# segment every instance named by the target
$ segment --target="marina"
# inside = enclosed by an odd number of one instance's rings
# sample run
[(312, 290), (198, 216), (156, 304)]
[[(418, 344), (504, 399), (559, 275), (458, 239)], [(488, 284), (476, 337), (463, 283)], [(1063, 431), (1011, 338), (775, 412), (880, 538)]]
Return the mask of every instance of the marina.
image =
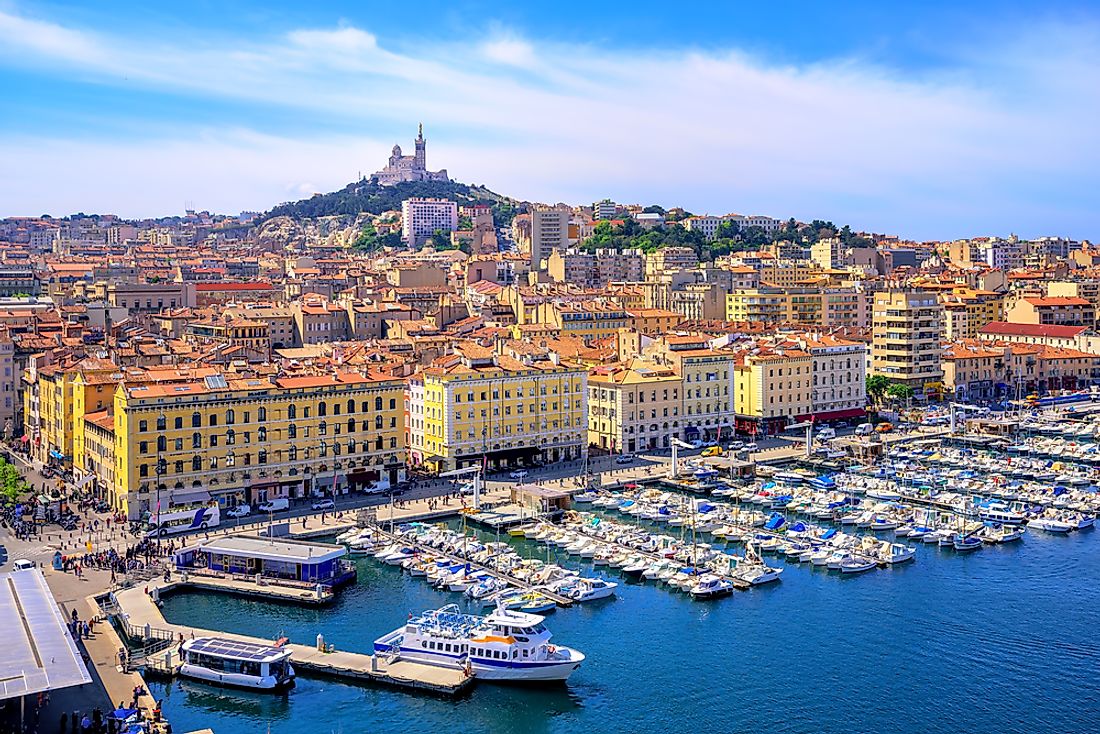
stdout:
[[(800, 686), (822, 678), (834, 665), (808, 646), (840, 653), (827, 631), (841, 629), (847, 616), (859, 617), (865, 631), (844, 649), (876, 643), (898, 652), (911, 648), (920, 626), (883, 625), (876, 614), (905, 600), (905, 617), (945, 627), (950, 598), (967, 598), (967, 617), (996, 631), (982, 637), (982, 651), (951, 633), (933, 647), (955, 644), (969, 655), (1001, 654), (1031, 615), (1022, 610), (1050, 608), (1030, 571), (1037, 564), (1060, 563), (1057, 574), (1097, 574), (1090, 520), (1098, 508), (1093, 468), (1084, 462), (1020, 456), (1011, 441), (973, 444), (937, 439), (891, 446), (877, 463), (823, 472), (820, 465), (796, 462), (753, 479), (698, 476), (686, 486), (659, 478), (573, 493), (571, 507), (549, 518), (482, 526), (461, 519), (374, 524), (345, 529), (336, 540), (347, 546), (359, 577), (317, 617), (302, 605), (269, 611), (264, 601), (236, 598), (227, 603), (220, 634), (238, 634), (248, 618), (252, 627), (299, 641), (319, 633), (344, 654), (364, 658), (336, 677), (354, 681), (372, 656), (445, 673), (464, 673), (463, 665), (403, 643), (420, 640), (443, 656), (468, 654), (474, 629), (488, 628), (498, 599), (518, 605), (498, 612), (533, 621), (551, 613), (554, 631), (584, 652), (562, 692), (482, 689), (457, 700), (463, 710), (493, 701), (522, 701), (558, 709), (572, 727), (588, 719), (584, 709), (567, 704), (569, 693), (609, 684), (628, 702), (628, 672), (619, 656), (638, 649), (672, 660), (658, 630), (672, 619), (690, 627), (703, 623), (726, 645), (750, 650), (784, 634), (799, 639), (798, 649), (817, 666)], [(727, 683), (739, 694), (783, 701), (787, 687), (757, 667), (747, 670), (738, 657), (721, 663), (738, 678)], [(180, 594), (166, 597), (163, 614), (175, 624), (212, 608), (206, 594)], [(315, 695), (310, 674), (324, 671), (310, 646), (296, 646), (293, 661), (301, 672), (289, 700)], [(611, 590), (590, 604), (570, 591), (584, 578), (605, 582)], [(670, 675), (697, 680), (695, 669), (675, 662), (641, 687), (651, 691)], [(727, 714), (748, 727), (767, 718), (758, 704), (749, 704)], [(371, 699), (388, 710), (405, 710), (400, 694), (372, 688)], [(379, 637), (388, 628), (383, 612), (397, 608), (411, 614), (406, 625)], [(1095, 659), (1070, 653), (1060, 664), (1097, 672)], [(783, 665), (801, 665), (784, 645), (770, 653)], [(1083, 638), (1071, 619), (1057, 628), (1077, 645)], [(848, 671), (866, 692), (883, 690), (878, 681)], [(1011, 598), (992, 604), (989, 595), (1006, 582), (1012, 584)], [(171, 698), (201, 696), (190, 685), (164, 693)], [(558, 595), (536, 613), (518, 607), (538, 600)], [(989, 611), (1007, 604), (1016, 616), (988, 618)], [(334, 681), (325, 695), (352, 695)], [(692, 659), (710, 660), (711, 653), (695, 645)], [(754, 583), (751, 569), (773, 577)], [(812, 608), (809, 601), (825, 594), (828, 602)], [(596, 630), (619, 630), (613, 642)], [(1078, 721), (1074, 712), (1061, 713), (1061, 721)], [(963, 707), (960, 693), (946, 704)], [(292, 706), (284, 710), (289, 722), (296, 719)]]

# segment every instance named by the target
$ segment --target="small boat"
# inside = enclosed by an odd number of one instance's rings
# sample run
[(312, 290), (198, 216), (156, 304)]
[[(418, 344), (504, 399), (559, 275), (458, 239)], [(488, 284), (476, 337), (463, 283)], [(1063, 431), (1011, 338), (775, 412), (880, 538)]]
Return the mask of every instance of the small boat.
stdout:
[(1058, 534), (1065, 534), (1076, 528), (1075, 525), (1069, 522), (1050, 517), (1038, 517), (1029, 521), (1027, 527)]
[(864, 557), (851, 556), (841, 561), (839, 569), (842, 573), (851, 574), (862, 573), (870, 570), (876, 567), (877, 563), (872, 559)]
[(696, 584), (692, 586), (689, 592), (693, 598), (701, 600), (718, 598), (732, 594), (734, 587), (732, 583), (728, 580), (712, 574), (706, 574), (699, 578)]
[(223, 685), (252, 689), (273, 690), (290, 687), (294, 685), (295, 672), (290, 662), (291, 650), (281, 645), (263, 645), (224, 638), (200, 637), (182, 643), (182, 661), (179, 672), (184, 676)]
[(981, 548), (983, 544), (981, 539), (974, 535), (956, 535), (952, 542), (954, 549), (959, 552), (970, 552)]

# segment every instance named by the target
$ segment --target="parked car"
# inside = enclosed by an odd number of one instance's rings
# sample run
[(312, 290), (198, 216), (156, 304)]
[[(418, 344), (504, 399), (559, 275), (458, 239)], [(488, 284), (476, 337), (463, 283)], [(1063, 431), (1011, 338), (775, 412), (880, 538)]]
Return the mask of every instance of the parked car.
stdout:
[(226, 511), (226, 517), (233, 518), (242, 518), (252, 513), (252, 507), (248, 504), (240, 504)]
[(269, 501), (258, 506), (258, 510), (261, 512), (275, 512), (289, 509), (289, 500), (286, 498), (277, 498)]
[(875, 428), (876, 431), (880, 433), (886, 433), (892, 431), (894, 427), (892, 423), (888, 422), (880, 422)]
[(528, 476), (529, 472), (524, 469), (518, 469), (513, 471), (508, 475), (512, 479), (522, 479)]
[(703, 442), (700, 440), (694, 440), (688, 442), (692, 449), (698, 449), (703, 447)]
[(321, 498), (313, 501), (311, 508), (314, 510), (335, 510), (335, 501), (331, 498)]
[(750, 442), (744, 445), (743, 450), (749, 452), (754, 452), (758, 450), (758, 446), (756, 442)]
[(634, 462), (635, 458), (633, 455), (620, 455), (615, 458), (615, 464), (630, 464)]
[(12, 565), (14, 571), (28, 570), (36, 567), (36, 563), (26, 559), (19, 559), (14, 561)]
[(742, 441), (732, 441), (727, 445), (727, 449), (731, 451), (742, 451), (745, 447), (745, 443)]

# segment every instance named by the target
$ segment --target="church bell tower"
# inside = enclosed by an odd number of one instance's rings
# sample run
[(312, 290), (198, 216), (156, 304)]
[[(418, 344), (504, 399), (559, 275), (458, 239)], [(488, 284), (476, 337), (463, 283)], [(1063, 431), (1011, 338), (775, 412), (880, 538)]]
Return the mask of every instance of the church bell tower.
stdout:
[(421, 122), (418, 127), (418, 135), (415, 141), (415, 160), (414, 164), (416, 169), (422, 171), (426, 171), (426, 142), (423, 136), (423, 126)]

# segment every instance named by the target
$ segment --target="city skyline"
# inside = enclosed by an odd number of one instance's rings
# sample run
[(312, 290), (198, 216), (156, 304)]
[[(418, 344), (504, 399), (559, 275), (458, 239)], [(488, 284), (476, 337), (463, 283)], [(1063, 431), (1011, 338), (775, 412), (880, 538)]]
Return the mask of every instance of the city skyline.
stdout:
[[(1092, 171), (1100, 161), (1087, 121), (1100, 106), (1095, 79), (1097, 14), (1090, 5), (1063, 5), (1035, 17), (1019, 6), (978, 5), (964, 12), (937, 5), (906, 21), (859, 4), (829, 14), (807, 7), (782, 17), (757, 9), (735, 19), (714, 10), (690, 11), (663, 27), (633, 16), (620, 24), (581, 8), (562, 8), (590, 20), (576, 31), (516, 9), (467, 13), (420, 4), (417, 24), (407, 12), (386, 16), (348, 6), (306, 16), (288, 7), (199, 8), (185, 18), (118, 5), (104, 11), (19, 1), (0, 6), (0, 76), (10, 93), (0, 105), (4, 141), (0, 215), (64, 215), (84, 210), (139, 217), (179, 213), (185, 200), (214, 211), (266, 210), (281, 202), (335, 189), (381, 166), (394, 143), (406, 141), (417, 120), (426, 122), (435, 162), (459, 181), (484, 184), (501, 193), (532, 201), (585, 203), (604, 198), (684, 207), (697, 213), (740, 213), (849, 222), (861, 229), (930, 240), (991, 234), (1097, 236)], [(689, 27), (722, 29), (693, 39)]]

